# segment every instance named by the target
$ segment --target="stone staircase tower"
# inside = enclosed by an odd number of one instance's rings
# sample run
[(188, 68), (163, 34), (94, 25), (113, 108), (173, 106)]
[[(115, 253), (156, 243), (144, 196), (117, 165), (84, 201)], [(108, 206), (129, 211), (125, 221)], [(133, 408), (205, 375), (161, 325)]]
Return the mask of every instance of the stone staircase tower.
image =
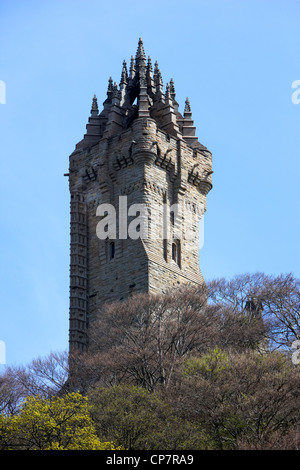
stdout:
[(124, 60), (119, 85), (109, 78), (106, 98), (100, 113), (96, 96), (94, 96), (86, 133), (69, 158), (70, 220), (70, 351), (87, 349), (89, 338), (89, 330), (103, 303), (122, 300), (138, 292), (150, 292), (165, 293), (168, 289), (184, 283), (199, 284), (204, 282), (199, 266), (199, 245), (198, 224), (206, 209), (206, 197), (212, 186), (212, 156), (209, 150), (200, 144), (196, 136), (189, 100), (186, 100), (183, 114), (179, 113), (173, 79), (164, 88), (160, 70), (156, 61), (153, 68), (151, 58), (145, 55), (143, 44), (140, 38), (135, 58), (131, 57), (129, 71)]

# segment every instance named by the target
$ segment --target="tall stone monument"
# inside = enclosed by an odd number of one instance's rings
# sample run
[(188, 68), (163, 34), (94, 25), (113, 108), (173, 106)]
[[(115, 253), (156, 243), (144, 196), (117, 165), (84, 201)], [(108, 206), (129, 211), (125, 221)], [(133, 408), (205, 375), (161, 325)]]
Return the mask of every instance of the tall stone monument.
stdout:
[(157, 63), (153, 65), (150, 57), (146, 58), (143, 43), (140, 38), (135, 57), (131, 57), (129, 71), (124, 60), (119, 85), (110, 78), (108, 82), (107, 96), (100, 112), (96, 96), (94, 96), (85, 134), (69, 158), (70, 220), (70, 351), (78, 350), (83, 351), (88, 347), (90, 329), (102, 305), (107, 302), (121, 301), (138, 292), (164, 293), (169, 289), (185, 283), (196, 285), (204, 282), (199, 266), (199, 222), (206, 209), (206, 197), (212, 186), (212, 156), (210, 151), (199, 142), (196, 136), (189, 100), (186, 99), (183, 115), (179, 111), (172, 78), (164, 89), (161, 73)]

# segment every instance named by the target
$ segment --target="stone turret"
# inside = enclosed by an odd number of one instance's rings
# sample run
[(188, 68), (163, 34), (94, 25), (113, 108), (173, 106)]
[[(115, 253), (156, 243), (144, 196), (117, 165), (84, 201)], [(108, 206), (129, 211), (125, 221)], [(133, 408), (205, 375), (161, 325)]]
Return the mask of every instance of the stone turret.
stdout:
[(69, 159), (69, 185), (71, 197), (71, 251), (70, 274), (70, 349), (86, 350), (89, 342), (89, 332), (94, 320), (99, 317), (104, 302), (121, 301), (138, 292), (153, 292), (162, 293), (183, 283), (198, 285), (204, 282), (199, 266), (199, 243), (198, 224), (206, 209), (206, 197), (212, 186), (212, 154), (198, 140), (192, 116), (190, 101), (186, 100), (183, 116), (179, 111), (173, 78), (163, 86), (162, 74), (156, 61), (153, 69), (151, 57), (146, 58), (143, 43), (140, 38), (135, 56), (131, 57), (129, 71), (125, 59), (122, 65), (119, 84), (109, 77), (106, 98), (100, 111), (96, 95), (92, 100), (91, 112), (83, 139), (77, 144)]

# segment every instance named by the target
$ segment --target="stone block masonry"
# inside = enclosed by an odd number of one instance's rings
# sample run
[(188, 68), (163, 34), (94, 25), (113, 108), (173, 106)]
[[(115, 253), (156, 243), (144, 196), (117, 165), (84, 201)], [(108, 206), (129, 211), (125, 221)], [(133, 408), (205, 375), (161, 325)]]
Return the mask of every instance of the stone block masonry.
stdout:
[[(135, 58), (131, 58), (129, 73), (124, 60), (119, 86), (109, 78), (106, 100), (100, 113), (96, 96), (94, 96), (86, 133), (69, 158), (69, 185), (71, 198), (70, 251), (70, 350), (86, 350), (89, 342), (89, 332), (104, 303), (124, 300), (138, 292), (153, 292), (162, 293), (183, 283), (200, 284), (204, 282), (199, 266), (199, 247), (198, 224), (206, 209), (206, 197), (212, 186), (212, 156), (210, 151), (199, 142), (196, 136), (189, 100), (186, 100), (183, 116), (179, 111), (173, 79), (163, 89), (161, 72), (156, 62), (153, 73), (151, 57), (146, 60), (143, 44), (140, 38)], [(147, 237), (119, 237), (126, 224), (135, 220), (135, 214), (126, 213), (127, 221), (120, 217), (125, 199), (128, 207), (138, 204), (147, 209), (142, 218), (147, 227)], [(97, 226), (109, 221), (108, 211), (98, 211), (98, 207), (113, 207), (116, 214), (116, 236), (112, 237), (109, 232), (106, 238), (97, 237)], [(171, 211), (179, 207), (179, 212)]]

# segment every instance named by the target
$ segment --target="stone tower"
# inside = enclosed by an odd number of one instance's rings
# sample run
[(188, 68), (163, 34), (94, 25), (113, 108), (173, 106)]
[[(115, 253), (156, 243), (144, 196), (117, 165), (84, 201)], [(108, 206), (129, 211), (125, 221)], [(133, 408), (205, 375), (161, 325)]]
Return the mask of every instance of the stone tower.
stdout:
[(186, 100), (183, 115), (178, 110), (173, 79), (164, 88), (160, 70), (156, 61), (153, 69), (151, 58), (146, 59), (143, 44), (140, 38), (135, 58), (131, 57), (129, 72), (124, 60), (119, 85), (109, 78), (107, 96), (103, 104), (103, 109), (99, 112), (97, 99), (94, 95), (86, 133), (69, 158), (69, 177), (71, 222), (70, 259), (70, 351), (79, 350), (83, 351), (88, 347), (89, 330), (103, 303), (122, 300), (137, 292), (165, 292), (170, 288), (184, 283), (197, 284), (204, 282), (199, 266), (199, 221), (206, 209), (206, 196), (212, 187), (211, 177), (212, 156), (209, 150), (197, 141), (189, 100)]

